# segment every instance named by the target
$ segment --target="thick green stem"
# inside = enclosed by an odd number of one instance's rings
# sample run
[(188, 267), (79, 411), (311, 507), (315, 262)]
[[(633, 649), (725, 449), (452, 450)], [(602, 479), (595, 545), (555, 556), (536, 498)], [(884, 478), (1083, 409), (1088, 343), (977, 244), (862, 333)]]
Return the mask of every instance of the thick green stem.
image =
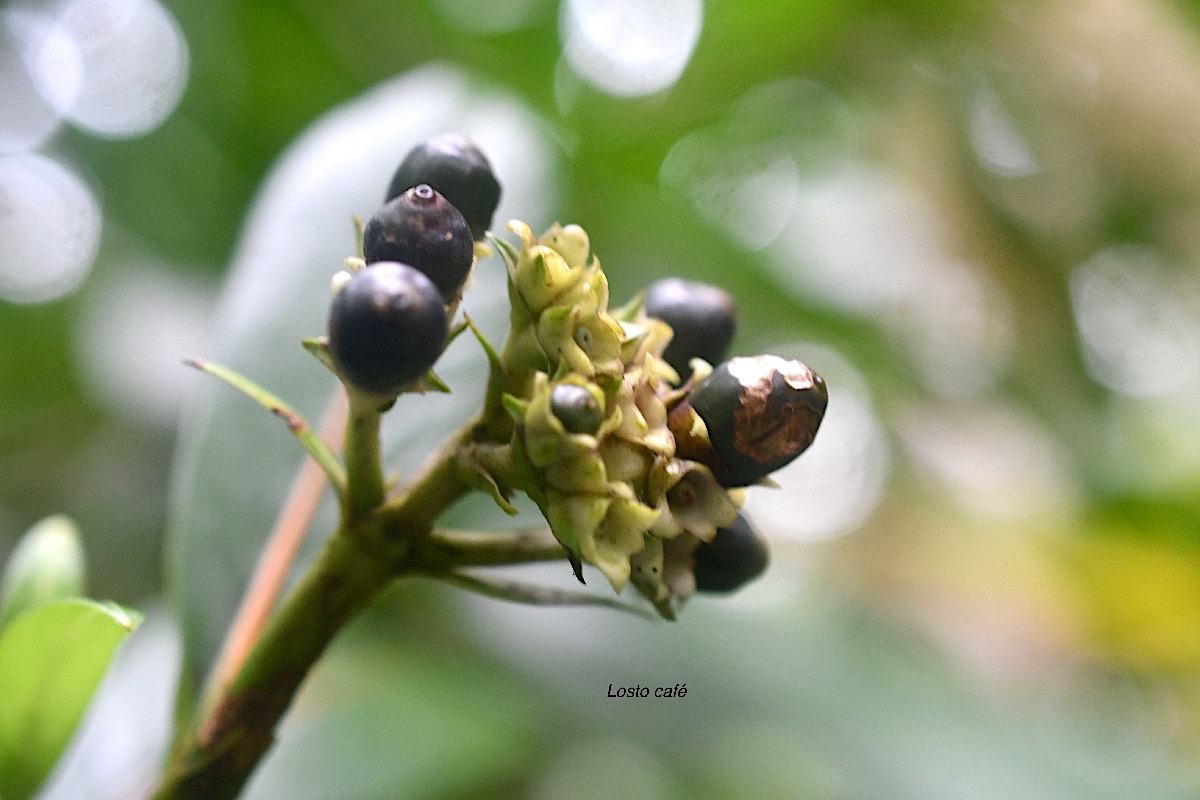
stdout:
[(161, 800), (171, 799), (219, 800), (236, 797), (254, 767), (272, 744), (276, 726), (307, 673), (340, 628), (391, 582), (395, 561), (364, 549), (354, 531), (339, 530), (298, 584), (268, 626), (235, 681), (205, 714), (199, 727), (179, 751), (155, 797)]
[(450, 439), (408, 489), (386, 506), (379, 458), (378, 409), (352, 398), (346, 441), (346, 454), (350, 491), (341, 526), (280, 607), (228, 689), (201, 710), (196, 727), (175, 750), (155, 800), (221, 800), (237, 796), (248, 777), (274, 741), (274, 730), (311, 668), (340, 629), (395, 578), (411, 570), (413, 548), (426, 538), (436, 518), (468, 490), (458, 470), (458, 446), (471, 439), (478, 421), (473, 420)]

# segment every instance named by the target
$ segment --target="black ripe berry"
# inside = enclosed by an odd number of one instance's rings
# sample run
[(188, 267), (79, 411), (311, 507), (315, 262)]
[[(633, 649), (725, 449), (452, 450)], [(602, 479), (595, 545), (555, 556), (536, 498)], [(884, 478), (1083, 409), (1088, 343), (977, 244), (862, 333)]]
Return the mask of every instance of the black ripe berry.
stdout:
[(685, 379), (690, 373), (689, 363), (692, 358), (701, 358), (715, 365), (725, 358), (736, 329), (736, 313), (733, 298), (722, 289), (705, 283), (687, 281), (677, 278), (667, 278), (653, 283), (646, 289), (644, 313), (667, 323), (673, 329), (673, 336), (662, 356)]
[(555, 386), (551, 393), (551, 409), (568, 433), (577, 434), (595, 434), (603, 421), (604, 413), (600, 404), (592, 393), (582, 386), (565, 383)]
[(329, 316), (329, 343), (334, 360), (346, 381), (359, 389), (383, 395), (393, 395), (426, 373), (441, 353), (447, 336), (447, 321), (442, 299), (436, 287), (424, 274), (407, 265), (393, 262), (379, 262), (359, 271), (334, 295)]
[(712, 541), (699, 543), (694, 552), (694, 574), (697, 592), (726, 593), (735, 591), (762, 574), (769, 563), (769, 550), (766, 540), (754, 530), (744, 515), (740, 513), (731, 526), (718, 529)]
[(686, 456), (709, 465), (722, 486), (733, 487), (754, 484), (789, 463), (812, 444), (829, 401), (825, 382), (807, 366), (798, 361), (764, 355), (751, 358), (735, 358), (722, 364), (690, 391), (686, 402), (705, 423), (713, 452)]
[(459, 134), (445, 134), (430, 139), (411, 150), (395, 172), (386, 195), (388, 201), (419, 184), (428, 184), (447, 198), (462, 214), (467, 221), (474, 239), (481, 240), (490, 226), (500, 198), (501, 188), (485, 155), (473, 142)]
[(408, 264), (425, 274), (437, 287), (446, 304), (456, 299), (470, 271), (473, 261), (473, 243), (468, 225), (457, 209), (444, 197), (428, 185), (421, 184), (402, 193), (382, 206), (368, 222), (363, 233), (364, 258), (369, 263), (392, 261)]

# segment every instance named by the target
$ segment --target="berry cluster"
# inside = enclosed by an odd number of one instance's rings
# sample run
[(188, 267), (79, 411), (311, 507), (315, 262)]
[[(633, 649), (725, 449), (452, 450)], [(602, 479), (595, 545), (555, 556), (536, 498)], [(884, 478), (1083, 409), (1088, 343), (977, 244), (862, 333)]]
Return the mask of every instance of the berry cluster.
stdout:
[(367, 222), (362, 233), (362, 261), (351, 260), (352, 277), (337, 282), (329, 319), (329, 348), (335, 366), (348, 386), (390, 399), (425, 376), (440, 355), (446, 343), (449, 322), (474, 263), (474, 241), (485, 235), (500, 199), (500, 186), (484, 153), (462, 136), (452, 134), (433, 138), (413, 149), (398, 167), (388, 189), (384, 205)]
[[(582, 581), (581, 563), (596, 565), (618, 592), (630, 581), (666, 618), (694, 591), (730, 592), (762, 573), (769, 559), (765, 542), (739, 510), (743, 488), (760, 483), (811, 445), (827, 405), (826, 385), (806, 365), (769, 356), (725, 360), (737, 326), (731, 295), (714, 286), (673, 278), (657, 281), (626, 308), (609, 310), (608, 283), (582, 227), (555, 225), (539, 238), (523, 223), (511, 222), (519, 244), (491, 238), (507, 265), (512, 328), (500, 352), (484, 341), (492, 366), (488, 396), (498, 400), (490, 425), (461, 453), (462, 468), (509, 511), (512, 492), (524, 492), (538, 505)], [(362, 259), (347, 261), (352, 273), (337, 282), (329, 316), (328, 349), (332, 365), (353, 395), (371, 397), (384, 409), (402, 392), (424, 388), (426, 376), (443, 349), (467, 279), (498, 204), (501, 189), (483, 152), (462, 136), (446, 135), (417, 146), (398, 167), (383, 205), (363, 227)]]

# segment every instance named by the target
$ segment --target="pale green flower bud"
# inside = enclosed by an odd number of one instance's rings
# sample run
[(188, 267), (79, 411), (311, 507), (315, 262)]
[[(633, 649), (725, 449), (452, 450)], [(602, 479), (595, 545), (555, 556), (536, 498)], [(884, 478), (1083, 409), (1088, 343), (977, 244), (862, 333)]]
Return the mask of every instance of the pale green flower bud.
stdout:
[(514, 220), (507, 227), (521, 239), (522, 248), (515, 262), (506, 257), (510, 280), (510, 294), (514, 294), (514, 313), (520, 308), (528, 313), (533, 319), (560, 297), (577, 286), (585, 278), (585, 270), (581, 268), (572, 268), (560, 253), (550, 247), (537, 243), (530, 228), (524, 223)]
[(620, 592), (630, 577), (630, 556), (640, 551), (646, 544), (645, 533), (657, 518), (659, 512), (642, 504), (632, 497), (615, 498), (591, 539), (580, 541), (580, 551), (585, 561), (594, 564), (607, 578), (615, 591)]
[(607, 315), (586, 315), (581, 307), (555, 305), (542, 313), (537, 325), (537, 338), (544, 352), (554, 364), (562, 363), (572, 372), (589, 377), (599, 373), (619, 375), (624, 371), (621, 356), (621, 326)]
[(555, 223), (549, 230), (538, 239), (538, 243), (550, 247), (559, 253), (571, 267), (580, 267), (585, 265), (590, 254), (590, 240), (583, 228), (575, 224), (564, 226)]

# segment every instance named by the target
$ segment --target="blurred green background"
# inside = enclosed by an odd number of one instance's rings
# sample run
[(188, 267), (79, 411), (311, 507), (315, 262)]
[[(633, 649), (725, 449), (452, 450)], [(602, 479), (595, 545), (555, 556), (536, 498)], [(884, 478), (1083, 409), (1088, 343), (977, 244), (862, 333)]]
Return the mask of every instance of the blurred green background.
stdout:
[[(284, 431), (181, 367), (185, 356), (217, 354), (318, 417), (330, 385), (297, 347), (291, 328), (319, 334), (327, 276), (352, 249), (350, 214), (370, 215), (391, 166), (363, 183), (360, 162), (396, 163), (417, 137), (460, 126), (491, 151), (507, 194), (500, 215), (584, 224), (620, 301), (654, 277), (675, 274), (725, 285), (740, 304), (739, 354), (769, 351), (809, 361), (831, 385), (830, 415), (814, 448), (780, 476), (781, 491), (753, 490), (747, 508), (775, 546), (769, 577), (730, 600), (696, 599), (678, 624), (652, 626), (591, 611), (533, 611), (474, 601), (425, 585), (401, 586), (350, 630), (316, 676), (254, 789), (253, 797), (409, 797), (1184, 798), (1200, 793), (1200, 107), (1200, 7), (1186, 0), (925, 0), (906, 3), (742, 0), (430, 0), (426, 2), (32, 1), (0, 4), (0, 562), (26, 528), (50, 513), (71, 514), (84, 530), (92, 595), (155, 610), (168, 595), (179, 613), (187, 667), (201, 674), (300, 457)], [(310, 134), (260, 196), (260, 187), (291, 142), (330, 110), (400, 76), (334, 133)], [(613, 704), (608, 683), (689, 684), (684, 700)], [(170, 666), (174, 635), (167, 623), (149, 623), (139, 647)], [(396, 440), (438, 427), (412, 398)], [(471, 504), (454, 517), (462, 525), (495, 518)], [(371, 138), (370, 124), (396, 130), (394, 150)], [(303, 162), (321, 141), (352, 148)], [(468, 352), (458, 387), (470, 399)]]

